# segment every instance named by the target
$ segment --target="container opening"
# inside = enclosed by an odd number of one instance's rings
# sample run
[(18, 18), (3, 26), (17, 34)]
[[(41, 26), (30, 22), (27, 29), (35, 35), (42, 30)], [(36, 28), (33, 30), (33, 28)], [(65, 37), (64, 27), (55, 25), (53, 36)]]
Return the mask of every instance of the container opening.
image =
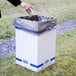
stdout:
[(46, 21), (54, 19), (53, 17), (48, 17), (35, 15), (30, 15), (32, 16), (26, 16), (20, 17), (20, 18), (33, 21), (44, 21), (45, 20)]
[(37, 15), (30, 15), (32, 16), (28, 16), (20, 17), (20, 18), (33, 21), (41, 21), (41, 17)]

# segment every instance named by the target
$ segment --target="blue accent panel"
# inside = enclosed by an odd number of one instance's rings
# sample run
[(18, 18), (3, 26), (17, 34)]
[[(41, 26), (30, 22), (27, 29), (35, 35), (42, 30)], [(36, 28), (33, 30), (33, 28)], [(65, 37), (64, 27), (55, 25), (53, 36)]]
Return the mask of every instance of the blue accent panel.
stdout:
[(23, 60), (24, 63), (27, 64), (28, 64), (28, 61), (27, 60)]
[(46, 64), (50, 61), (48, 60), (46, 60), (45, 63)]
[(56, 58), (54, 57), (49, 60), (52, 61)]
[(22, 59), (18, 58), (16, 58), (16, 60), (22, 62)]
[(39, 68), (43, 66), (44, 64), (43, 63), (39, 65), (30, 64), (30, 66), (34, 67), (35, 68)]
[(40, 31), (36, 31), (25, 28), (15, 26), (15, 28), (21, 30), (25, 31), (36, 34), (38, 35), (44, 32), (49, 31), (55, 29), (55, 28), (48, 27), (48, 28)]

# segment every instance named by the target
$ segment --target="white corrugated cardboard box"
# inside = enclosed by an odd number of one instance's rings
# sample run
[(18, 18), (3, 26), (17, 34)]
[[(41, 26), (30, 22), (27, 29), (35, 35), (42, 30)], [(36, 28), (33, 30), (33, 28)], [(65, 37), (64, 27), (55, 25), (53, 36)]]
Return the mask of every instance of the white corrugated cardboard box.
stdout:
[(16, 29), (16, 64), (20, 65), (29, 69), (33, 71), (38, 72), (49, 66), (54, 63), (55, 63), (55, 58), (56, 44), (56, 29), (51, 30), (43, 33), (39, 35), (32, 34), (16, 28), (15, 31)]

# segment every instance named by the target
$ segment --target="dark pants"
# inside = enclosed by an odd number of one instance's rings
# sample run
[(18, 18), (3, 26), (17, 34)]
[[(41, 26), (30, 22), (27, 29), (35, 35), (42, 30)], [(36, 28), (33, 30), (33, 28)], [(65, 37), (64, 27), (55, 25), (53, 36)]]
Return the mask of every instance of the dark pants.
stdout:
[(0, 11), (0, 19), (1, 17), (1, 9)]

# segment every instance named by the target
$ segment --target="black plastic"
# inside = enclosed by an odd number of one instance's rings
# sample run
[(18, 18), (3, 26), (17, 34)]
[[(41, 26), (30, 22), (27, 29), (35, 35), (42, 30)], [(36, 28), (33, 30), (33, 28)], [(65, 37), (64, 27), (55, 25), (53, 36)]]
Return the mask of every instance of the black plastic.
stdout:
[(30, 15), (32, 16), (25, 16), (19, 17), (15, 19), (14, 20), (14, 24), (16, 29), (21, 29), (19, 30), (27, 31), (33, 33), (39, 34), (43, 32), (48, 30), (52, 30), (54, 27), (54, 25), (55, 27), (57, 22), (56, 19), (57, 18), (44, 16), (34, 15)]

